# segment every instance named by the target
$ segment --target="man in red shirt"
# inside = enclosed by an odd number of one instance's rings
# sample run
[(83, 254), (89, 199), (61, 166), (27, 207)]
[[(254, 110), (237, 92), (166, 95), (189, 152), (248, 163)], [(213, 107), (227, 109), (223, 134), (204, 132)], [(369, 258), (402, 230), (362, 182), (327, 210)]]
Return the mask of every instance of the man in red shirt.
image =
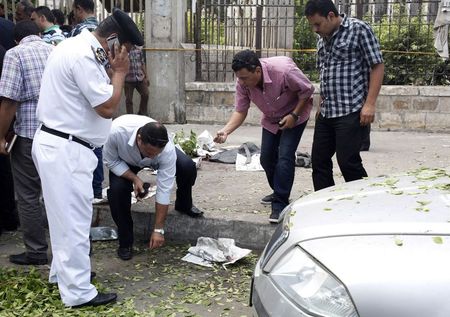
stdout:
[(268, 221), (278, 224), (280, 213), (288, 204), (295, 174), (295, 153), (308, 120), (312, 107), (312, 95), (315, 89), (311, 83), (296, 65), (291, 58), (283, 56), (259, 59), (255, 52), (248, 50), (237, 53), (234, 57), (232, 63), (232, 68), (237, 79), (236, 86), (235, 109), (226, 125), (218, 131), (214, 141), (220, 143), (225, 142), (228, 136), (243, 123), (247, 115), (251, 101), (260, 109), (263, 115), (261, 120), (262, 130), (261, 153), (260, 159), (262, 167), (265, 171), (269, 185), (273, 189), (273, 193), (263, 198), (262, 202), (271, 202), (272, 212)]

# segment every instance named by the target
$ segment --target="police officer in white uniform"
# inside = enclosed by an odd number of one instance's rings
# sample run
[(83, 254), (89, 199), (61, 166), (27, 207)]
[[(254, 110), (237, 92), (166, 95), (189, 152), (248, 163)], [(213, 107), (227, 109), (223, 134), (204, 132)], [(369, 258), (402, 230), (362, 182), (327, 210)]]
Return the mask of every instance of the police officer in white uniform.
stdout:
[[(126, 74), (129, 68), (128, 53), (133, 45), (143, 46), (143, 39), (136, 26), (129, 16), (119, 10), (115, 10), (113, 14), (104, 20), (94, 32), (85, 30), (79, 36), (65, 40), (55, 48), (49, 58), (43, 75), (39, 101), (37, 108), (37, 117), (42, 124), (35, 135), (32, 151), (34, 161), (41, 178), (48, 219), (53, 258), (49, 278), (50, 282), (57, 283), (63, 304), (74, 307), (103, 305), (115, 301), (117, 296), (113, 293), (98, 293), (95, 287), (90, 281), (91, 268), (89, 254), (89, 235), (92, 216), (92, 202), (93, 196), (92, 185), (93, 171), (97, 165), (97, 159), (91, 148), (102, 146), (106, 141), (111, 125), (113, 115), (117, 112)], [(111, 67), (111, 80), (104, 69), (107, 65)]]

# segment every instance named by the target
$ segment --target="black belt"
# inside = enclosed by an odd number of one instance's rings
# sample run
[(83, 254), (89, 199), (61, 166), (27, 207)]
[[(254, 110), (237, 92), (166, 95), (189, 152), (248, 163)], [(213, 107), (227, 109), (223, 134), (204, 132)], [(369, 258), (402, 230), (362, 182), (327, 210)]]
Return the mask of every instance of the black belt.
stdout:
[(78, 143), (90, 149), (95, 149), (95, 147), (89, 143), (83, 140), (82, 140), (75, 136), (56, 130), (49, 128), (44, 125), (42, 125), (41, 128), (41, 130), (56, 136), (58, 136), (62, 138), (68, 139)]

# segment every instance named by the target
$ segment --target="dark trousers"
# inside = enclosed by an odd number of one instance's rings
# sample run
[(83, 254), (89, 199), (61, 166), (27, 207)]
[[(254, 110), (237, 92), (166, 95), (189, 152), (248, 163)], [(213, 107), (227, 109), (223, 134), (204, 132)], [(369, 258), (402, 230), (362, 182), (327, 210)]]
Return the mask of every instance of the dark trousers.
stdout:
[(368, 176), (362, 164), (362, 160), (360, 156), (360, 151), (362, 139), (362, 129), (360, 125), (360, 112), (356, 112), (346, 116), (335, 118), (325, 118), (321, 115), (316, 119), (313, 142), (312, 151), (313, 184), (316, 191), (334, 185), (332, 156), (336, 153), (337, 161), (343, 176), (346, 182), (360, 179)]
[(364, 126), (361, 127), (362, 131), (362, 136), (361, 151), (368, 151), (370, 147), (370, 138), (371, 124)]
[(125, 82), (124, 87), (126, 110), (127, 114), (133, 114), (133, 92), (135, 88), (140, 95), (140, 103), (138, 113), (140, 115), (147, 115), (147, 107), (149, 96), (149, 90), (147, 85), (142, 80), (137, 82)]
[(46, 259), (48, 246), (46, 239), (46, 228), (45, 230), (46, 217), (39, 201), (41, 193), (41, 184), (39, 175), (32, 159), (31, 151), (33, 140), (19, 136), (12, 150), (12, 169), (15, 189), (18, 204), (17, 207), (26, 251), (29, 257), (40, 259)]
[(98, 163), (96, 169), (94, 170), (93, 177), (92, 185), (95, 199), (96, 198), (102, 198), (102, 185), (104, 178), (103, 164), (102, 153), (102, 147), (98, 148), (94, 148), (94, 152), (98, 160)]
[[(133, 183), (122, 177), (116, 175), (110, 171), (109, 174), (110, 187), (108, 191), (108, 200), (113, 219), (117, 226), (119, 238), (119, 247), (131, 247), (134, 241), (133, 226), (133, 221), (131, 215), (131, 193), (133, 190)], [(176, 165), (176, 181), (177, 187), (176, 194), (175, 209), (181, 212), (188, 212), (192, 207), (192, 188), (195, 183), (197, 175), (197, 171), (195, 163), (186, 155), (178, 149), (176, 149), (177, 158)], [(141, 168), (134, 166), (129, 167), (135, 173), (139, 172)]]
[(289, 199), (295, 175), (295, 154), (307, 122), (305, 122), (291, 129), (279, 130), (277, 134), (273, 134), (267, 130), (263, 128), (262, 131), (261, 152), (260, 161), (266, 175), (269, 185), (273, 190), (274, 194), (274, 198), (272, 202), (272, 210), (280, 212), (289, 204)]
[(17, 223), (17, 217), (15, 209), (15, 205), (14, 186), (11, 168), (10, 158), (9, 154), (8, 156), (0, 155), (0, 233), (2, 229), (6, 229), (16, 227)]

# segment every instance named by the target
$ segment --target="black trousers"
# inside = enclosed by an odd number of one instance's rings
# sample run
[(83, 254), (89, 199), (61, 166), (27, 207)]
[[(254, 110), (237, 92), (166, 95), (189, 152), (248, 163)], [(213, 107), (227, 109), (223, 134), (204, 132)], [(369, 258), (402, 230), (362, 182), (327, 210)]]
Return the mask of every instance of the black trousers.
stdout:
[(16, 206), (15, 205), (14, 186), (12, 173), (11, 169), (10, 156), (0, 155), (0, 233), (2, 228), (16, 227), (17, 223), (17, 213), (15, 210)]
[(370, 140), (371, 124), (362, 127), (362, 137), (361, 150), (368, 151), (370, 147)]
[[(133, 222), (131, 215), (131, 193), (133, 190), (133, 183), (122, 177), (116, 175), (110, 171), (109, 176), (110, 187), (107, 193), (111, 212), (113, 219), (117, 226), (119, 239), (119, 247), (131, 247), (134, 241)], [(196, 166), (192, 159), (176, 148), (177, 159), (176, 164), (176, 181), (177, 187), (176, 194), (175, 209), (181, 212), (188, 212), (192, 207), (192, 188), (195, 183), (197, 175), (197, 171)], [(134, 166), (129, 167), (135, 173), (139, 172), (141, 168)]]
[(362, 164), (360, 153), (363, 129), (360, 124), (360, 112), (356, 112), (346, 116), (335, 118), (325, 118), (321, 115), (316, 119), (313, 142), (312, 151), (313, 184), (316, 191), (334, 185), (332, 156), (336, 153), (336, 158), (342, 174), (346, 182), (347, 182), (367, 177), (367, 174)]

